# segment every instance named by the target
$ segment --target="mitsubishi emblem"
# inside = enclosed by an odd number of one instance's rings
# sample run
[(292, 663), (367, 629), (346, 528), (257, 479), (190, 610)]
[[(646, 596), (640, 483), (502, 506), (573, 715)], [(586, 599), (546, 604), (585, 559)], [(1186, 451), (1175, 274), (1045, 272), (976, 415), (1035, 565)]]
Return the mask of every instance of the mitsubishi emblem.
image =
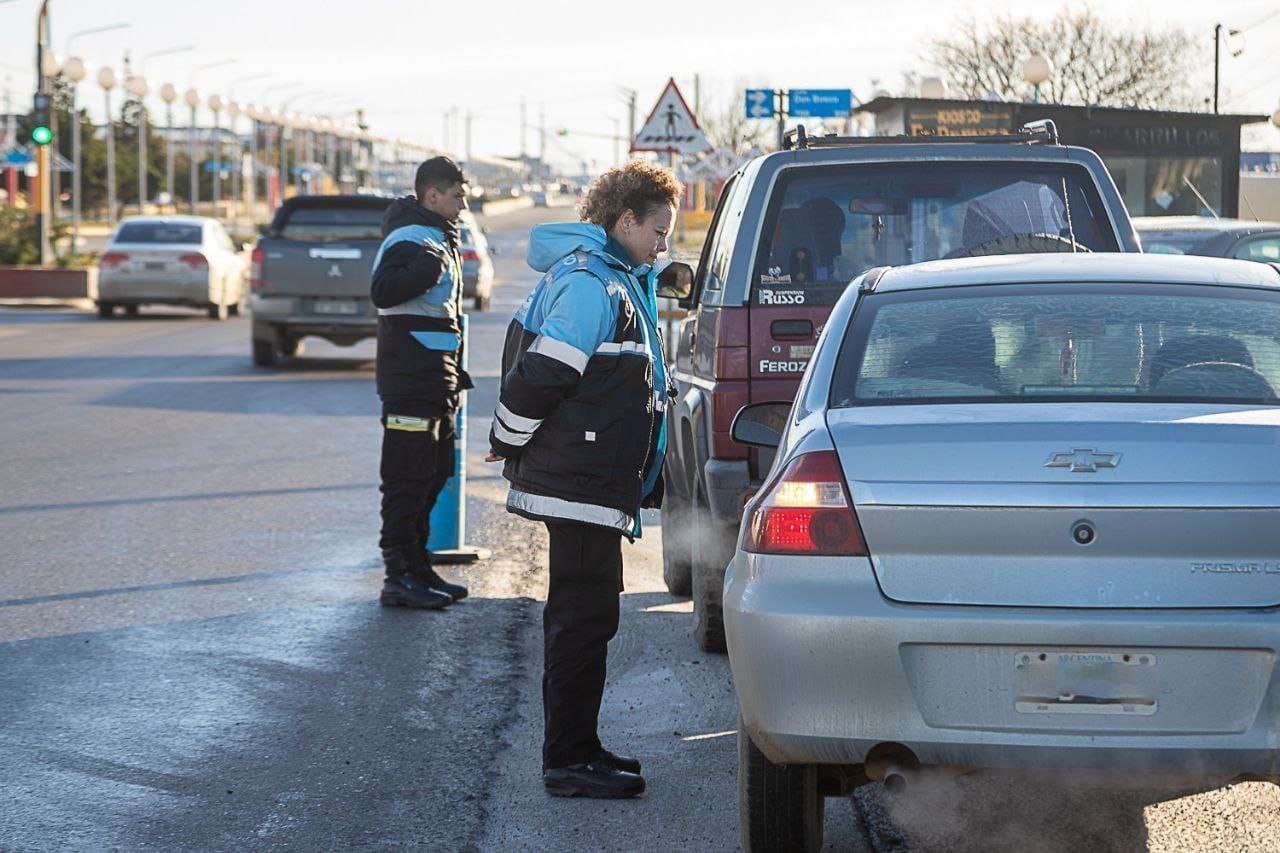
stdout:
[(327, 274), (329, 278), (342, 278), (343, 274), (341, 269), (338, 264), (334, 263), (331, 266)]
[(1117, 467), (1121, 459), (1122, 454), (1109, 452), (1099, 452), (1092, 449), (1077, 449), (1067, 452), (1053, 454), (1043, 466), (1050, 468), (1067, 468), (1073, 473), (1094, 473), (1100, 469), (1113, 469)]

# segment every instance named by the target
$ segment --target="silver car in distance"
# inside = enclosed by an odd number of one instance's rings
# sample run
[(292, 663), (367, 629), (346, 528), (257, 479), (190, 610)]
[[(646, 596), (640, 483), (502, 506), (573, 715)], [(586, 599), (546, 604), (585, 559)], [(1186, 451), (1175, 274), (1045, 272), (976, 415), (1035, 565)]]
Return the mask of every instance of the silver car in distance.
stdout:
[(746, 849), (818, 849), (824, 800), (872, 779), (909, 789), (913, 775), (928, 769), (1011, 768), (1191, 779), (1212, 785), (1242, 778), (1280, 780), (1280, 396), (1280, 268), (1221, 259), (1111, 254), (1061, 254), (944, 261), (870, 271), (852, 283), (829, 318), (795, 402), (744, 407), (733, 424), (735, 439), (777, 452), (763, 487), (749, 502), (723, 593), (727, 643), (742, 715), (739, 739), (743, 842)]

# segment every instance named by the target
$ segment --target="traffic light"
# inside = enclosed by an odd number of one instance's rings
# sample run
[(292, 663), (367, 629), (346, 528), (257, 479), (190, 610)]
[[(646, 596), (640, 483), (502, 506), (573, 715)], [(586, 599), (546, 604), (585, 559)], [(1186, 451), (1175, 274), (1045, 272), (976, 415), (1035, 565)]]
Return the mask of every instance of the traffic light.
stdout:
[(38, 92), (34, 98), (30, 133), (31, 141), (37, 145), (44, 146), (52, 143), (54, 134), (51, 127), (50, 114), (51, 101), (50, 96)]
[(567, 137), (570, 132), (568, 128), (559, 128), (556, 132), (558, 136), (563, 137)]

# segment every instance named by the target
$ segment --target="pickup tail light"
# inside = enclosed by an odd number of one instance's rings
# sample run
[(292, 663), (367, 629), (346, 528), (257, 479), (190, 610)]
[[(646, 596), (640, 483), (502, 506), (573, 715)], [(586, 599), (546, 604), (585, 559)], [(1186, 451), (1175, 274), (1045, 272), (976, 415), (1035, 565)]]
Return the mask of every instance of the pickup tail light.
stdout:
[(208, 268), (208, 260), (203, 254), (195, 253), (188, 253), (180, 256), (178, 260), (192, 270), (202, 270)]
[(745, 550), (766, 554), (793, 554), (839, 556), (867, 556), (868, 552), (844, 478), (837, 454), (832, 450), (801, 454), (790, 462), (783, 474), (772, 483), (750, 510), (750, 525)]
[(250, 278), (249, 284), (252, 291), (261, 291), (263, 283), (264, 250), (260, 246), (253, 249), (251, 255)]
[(114, 269), (119, 267), (129, 260), (129, 254), (122, 252), (110, 251), (102, 254), (99, 260), (99, 265), (101, 269)]

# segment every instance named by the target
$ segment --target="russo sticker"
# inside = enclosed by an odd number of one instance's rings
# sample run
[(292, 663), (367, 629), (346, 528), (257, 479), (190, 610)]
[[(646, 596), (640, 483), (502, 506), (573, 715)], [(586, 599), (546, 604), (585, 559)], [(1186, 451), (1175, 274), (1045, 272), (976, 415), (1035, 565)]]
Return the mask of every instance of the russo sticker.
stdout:
[(805, 305), (806, 295), (803, 290), (779, 290), (762, 288), (758, 292), (758, 300), (761, 305)]

